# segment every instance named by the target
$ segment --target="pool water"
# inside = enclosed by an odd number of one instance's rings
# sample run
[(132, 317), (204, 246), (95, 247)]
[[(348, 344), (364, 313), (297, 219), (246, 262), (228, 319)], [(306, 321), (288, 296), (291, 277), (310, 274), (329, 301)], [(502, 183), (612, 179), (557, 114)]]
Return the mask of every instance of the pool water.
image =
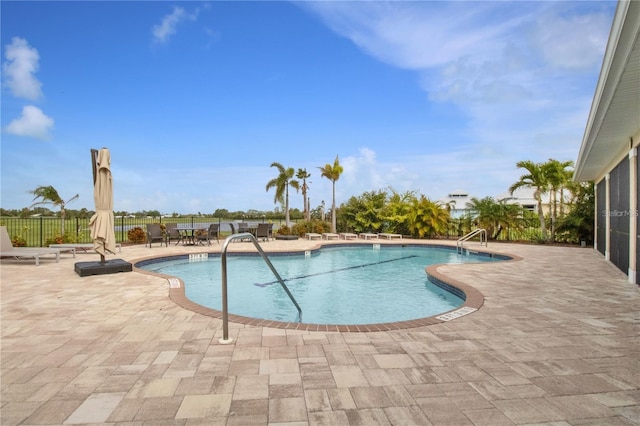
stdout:
[[(430, 264), (496, 261), (491, 256), (459, 256), (456, 251), (447, 248), (366, 245), (368, 246), (323, 248), (307, 254), (284, 255), (268, 254), (269, 258), (302, 309), (301, 319), (296, 308), (263, 259), (258, 256), (235, 256), (231, 254), (227, 255), (228, 313), (255, 318), (281, 321), (320, 324), (367, 324), (404, 321), (436, 315), (454, 309), (463, 304), (463, 299), (429, 282), (424, 268)], [(221, 259), (217, 256), (200, 259), (179, 259), (147, 264), (140, 268), (179, 277), (184, 281), (186, 296), (195, 303), (221, 311)]]

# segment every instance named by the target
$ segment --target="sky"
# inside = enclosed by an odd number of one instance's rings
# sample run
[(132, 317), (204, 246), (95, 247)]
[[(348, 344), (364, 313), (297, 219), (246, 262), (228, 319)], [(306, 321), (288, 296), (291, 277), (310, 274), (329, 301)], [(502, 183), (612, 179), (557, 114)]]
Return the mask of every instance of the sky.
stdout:
[[(338, 157), (344, 171), (335, 185), (337, 205), (370, 190), (414, 191), (436, 201), (459, 189), (479, 198), (503, 194), (524, 172), (516, 167), (517, 161), (577, 160), (616, 5), (616, 1), (322, 1), (318, 2), (244, 1), (126, 1), (4, 1), (0, 2), (2, 59), (0, 171), (0, 207), (9, 210), (31, 206), (35, 187), (53, 185), (65, 201), (79, 194), (66, 208), (95, 210), (90, 149), (109, 148), (114, 187), (114, 210), (132, 212), (156, 210), (164, 214), (211, 214), (217, 209), (271, 211), (282, 206), (274, 202), (274, 190), (266, 191), (266, 183), (279, 174), (272, 162), (308, 171), (310, 206), (331, 205), (332, 185), (318, 170)], [(302, 194), (290, 191), (290, 207), (303, 210)]]

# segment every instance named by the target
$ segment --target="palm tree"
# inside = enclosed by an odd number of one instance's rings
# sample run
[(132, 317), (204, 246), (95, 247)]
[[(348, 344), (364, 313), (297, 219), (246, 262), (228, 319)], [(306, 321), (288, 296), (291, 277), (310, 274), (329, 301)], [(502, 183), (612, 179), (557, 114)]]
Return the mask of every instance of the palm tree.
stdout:
[(508, 204), (504, 201), (500, 202), (495, 201), (492, 197), (487, 197), (480, 199), (473, 197), (470, 202), (470, 207), (478, 226), (487, 230), (490, 239), (496, 240), (504, 228), (508, 228), (513, 224), (520, 214), (521, 207), (515, 204)]
[[(554, 159), (550, 159), (545, 163), (543, 165), (552, 190), (560, 193), (559, 208), (560, 208), (559, 215), (563, 217), (564, 211), (564, 190), (572, 184), (572, 180), (573, 170), (567, 170), (575, 165), (571, 160), (562, 162)], [(556, 204), (554, 199), (554, 209)], [(556, 198), (555, 193), (553, 198)]]
[(563, 215), (563, 207), (564, 189), (567, 183), (571, 179), (569, 171), (565, 170), (573, 165), (572, 161), (561, 162), (554, 159), (550, 159), (542, 165), (543, 170), (549, 185), (552, 205), (551, 214), (551, 240), (555, 242), (556, 228), (556, 223), (558, 215), (558, 193), (560, 190), (561, 216)]
[(332, 232), (335, 233), (336, 231), (336, 213), (335, 190), (335, 184), (344, 170), (340, 164), (338, 154), (334, 161), (333, 165), (327, 163), (324, 167), (319, 167), (321, 173), (321, 177), (325, 177), (332, 181)]
[(286, 168), (278, 162), (273, 162), (270, 167), (275, 167), (278, 169), (279, 173), (277, 177), (269, 181), (266, 186), (267, 193), (271, 188), (275, 188), (274, 204), (279, 202), (284, 205), (286, 226), (290, 228), (289, 203), (289, 186), (291, 186), (297, 190), (299, 190), (299, 182), (293, 179), (295, 171), (292, 167)]
[(302, 180), (302, 185), (301, 190), (303, 197), (304, 208), (303, 209), (303, 213), (305, 220), (310, 221), (310, 211), (308, 203), (307, 198), (308, 185), (306, 180), (312, 176), (308, 173), (306, 169), (299, 168), (296, 174), (297, 178)]
[(79, 198), (79, 194), (77, 194), (66, 201), (61, 198), (56, 189), (52, 186), (40, 186), (35, 189), (28, 192), (34, 195), (33, 202), (40, 198), (40, 201), (33, 203), (29, 208), (39, 205), (51, 204), (60, 208), (61, 226), (61, 233), (64, 237), (65, 231), (65, 206), (70, 202)]
[(533, 162), (529, 160), (520, 161), (516, 164), (518, 168), (526, 169), (528, 173), (521, 176), (520, 179), (509, 188), (509, 192), (512, 194), (516, 190), (522, 187), (528, 187), (534, 189), (534, 197), (537, 203), (537, 208), (541, 229), (544, 241), (548, 239), (541, 197), (542, 194), (548, 191), (549, 183), (543, 167), (541, 164)]

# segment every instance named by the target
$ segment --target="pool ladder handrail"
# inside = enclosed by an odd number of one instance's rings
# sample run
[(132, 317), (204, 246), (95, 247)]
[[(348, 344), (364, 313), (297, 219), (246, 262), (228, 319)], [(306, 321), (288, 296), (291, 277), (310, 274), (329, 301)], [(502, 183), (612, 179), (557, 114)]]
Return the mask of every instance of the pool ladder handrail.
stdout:
[(227, 284), (227, 249), (230, 242), (236, 239), (248, 239), (252, 241), (258, 252), (269, 267), (274, 275), (293, 303), (298, 311), (298, 317), (301, 322), (302, 312), (300, 307), (281, 277), (261, 247), (258, 241), (254, 235), (249, 233), (230, 234), (225, 240), (221, 252), (222, 287), (223, 338), (219, 340), (221, 344), (228, 344), (232, 342), (232, 339), (229, 339), (228, 324)]
[(470, 232), (457, 240), (456, 247), (457, 253), (462, 255), (463, 251), (463, 244), (470, 239), (476, 236), (476, 235), (480, 235), (480, 246), (483, 246), (483, 237), (484, 239), (484, 246), (487, 247), (488, 243), (487, 242), (487, 234), (486, 230), (482, 228), (478, 228)]

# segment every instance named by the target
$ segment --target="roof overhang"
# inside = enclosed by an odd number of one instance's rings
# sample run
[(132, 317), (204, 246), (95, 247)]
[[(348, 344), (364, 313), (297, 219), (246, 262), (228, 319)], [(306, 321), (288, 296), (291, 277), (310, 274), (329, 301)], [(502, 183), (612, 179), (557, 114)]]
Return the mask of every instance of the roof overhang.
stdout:
[(620, 0), (617, 6), (600, 74), (584, 134), (574, 173), (574, 181), (595, 181), (611, 169), (622, 156), (639, 142), (631, 139), (640, 132), (640, 1)]

